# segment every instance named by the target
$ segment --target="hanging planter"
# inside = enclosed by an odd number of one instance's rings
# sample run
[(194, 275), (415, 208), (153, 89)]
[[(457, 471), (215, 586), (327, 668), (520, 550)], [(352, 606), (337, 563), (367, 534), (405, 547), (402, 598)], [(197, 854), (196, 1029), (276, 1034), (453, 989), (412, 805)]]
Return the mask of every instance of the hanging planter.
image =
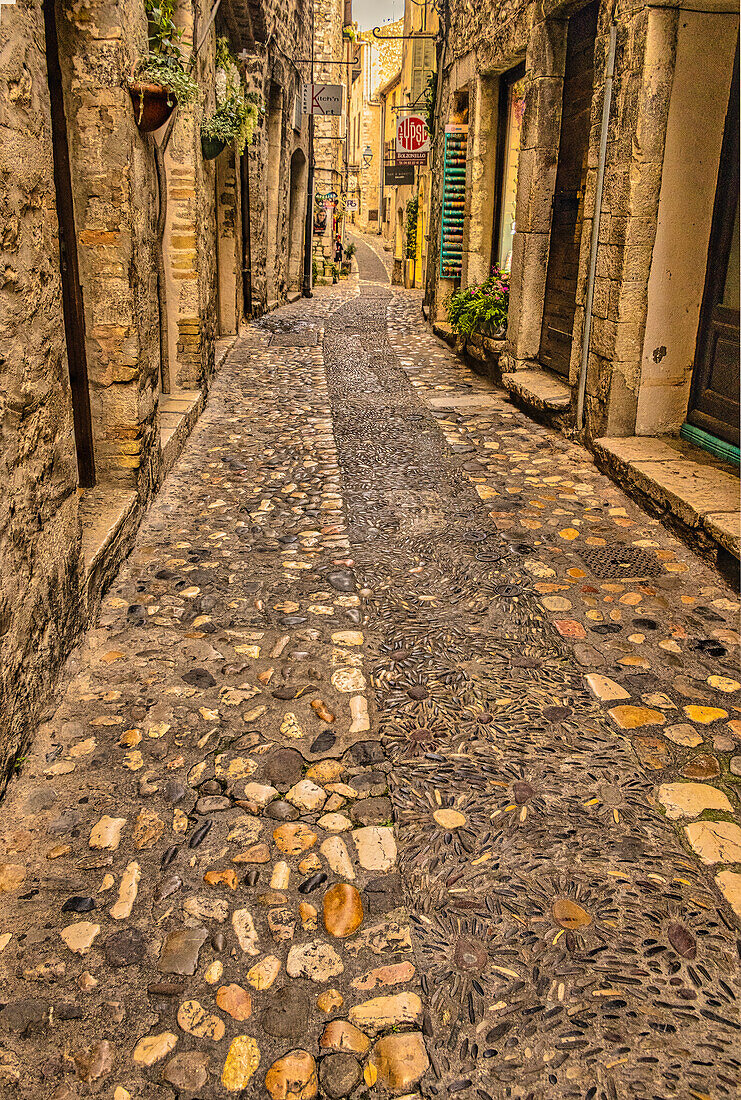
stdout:
[(177, 105), (184, 106), (197, 98), (198, 87), (180, 44), (182, 33), (173, 23), (173, 0), (145, 0), (148, 23), (148, 51), (136, 60), (129, 76), (128, 85), (134, 107), (136, 124), (143, 133), (155, 131), (166, 122)]
[(201, 134), (201, 147), (204, 160), (208, 161), (216, 159), (226, 146), (226, 144), (222, 139), (207, 137)]
[(214, 159), (227, 145), (234, 144), (237, 154), (241, 156), (246, 145), (251, 143), (255, 127), (261, 113), (261, 99), (254, 93), (246, 93), (236, 62), (229, 49), (226, 38), (221, 37), (217, 40), (215, 89), (216, 97), (216, 111), (201, 122), (201, 141), (204, 160)]
[(132, 81), (129, 85), (129, 90), (134, 107), (136, 124), (141, 132), (147, 133), (158, 129), (168, 120), (178, 102), (169, 90), (162, 85)]

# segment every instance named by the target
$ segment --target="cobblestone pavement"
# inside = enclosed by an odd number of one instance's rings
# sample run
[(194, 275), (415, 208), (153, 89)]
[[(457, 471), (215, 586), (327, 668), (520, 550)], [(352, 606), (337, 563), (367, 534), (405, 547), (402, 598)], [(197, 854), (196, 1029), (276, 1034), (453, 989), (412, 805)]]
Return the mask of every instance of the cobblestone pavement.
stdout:
[(155, 503), (95, 629), (71, 658), (66, 684), (0, 809), (3, 1003), (0, 1019), (0, 1095), (11, 1097), (201, 1098), (426, 1097), (717, 1100), (738, 1095), (741, 830), (737, 822), (741, 727), (736, 600), (714, 573), (595, 469), (586, 452), (528, 419), (461, 364), (421, 325), (418, 297), (377, 282), (359, 248), (360, 277), (268, 316), (235, 344), (193, 436)]

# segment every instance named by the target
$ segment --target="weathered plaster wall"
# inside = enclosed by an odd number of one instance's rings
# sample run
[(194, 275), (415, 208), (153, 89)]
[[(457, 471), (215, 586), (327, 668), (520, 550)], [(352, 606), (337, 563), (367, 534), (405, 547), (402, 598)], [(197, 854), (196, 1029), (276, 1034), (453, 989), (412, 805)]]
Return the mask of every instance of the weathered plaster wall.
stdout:
[(635, 434), (677, 433), (686, 416), (720, 157), (739, 18), (735, 15), (682, 13), (678, 30), (675, 72), (672, 86), (659, 202), (657, 230), (648, 285), (647, 315), (642, 360)]
[(33, 720), (44, 701), (68, 647), (81, 625), (79, 594), (80, 540), (76, 492), (77, 476), (64, 336), (58, 242), (41, 0), (21, 0), (16, 6), (4, 8), (0, 31), (0, 325), (0, 787), (16, 753), (26, 745)]

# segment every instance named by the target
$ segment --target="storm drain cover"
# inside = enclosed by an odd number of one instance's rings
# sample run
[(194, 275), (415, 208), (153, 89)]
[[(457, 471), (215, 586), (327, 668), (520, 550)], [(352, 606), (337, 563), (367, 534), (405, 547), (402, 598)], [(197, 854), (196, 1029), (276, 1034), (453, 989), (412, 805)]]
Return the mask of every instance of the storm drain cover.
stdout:
[(605, 547), (580, 549), (577, 553), (595, 577), (601, 579), (637, 579), (661, 575), (662, 570), (660, 564), (655, 556), (639, 548), (619, 544)]

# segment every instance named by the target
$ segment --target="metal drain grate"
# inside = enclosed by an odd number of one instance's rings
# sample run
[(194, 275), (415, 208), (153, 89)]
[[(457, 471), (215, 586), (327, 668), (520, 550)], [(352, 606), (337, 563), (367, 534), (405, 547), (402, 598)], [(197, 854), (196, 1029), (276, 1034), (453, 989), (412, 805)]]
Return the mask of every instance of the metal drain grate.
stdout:
[(606, 547), (580, 549), (576, 552), (597, 579), (638, 579), (661, 575), (662, 569), (656, 557), (639, 548), (622, 545), (615, 545)]

